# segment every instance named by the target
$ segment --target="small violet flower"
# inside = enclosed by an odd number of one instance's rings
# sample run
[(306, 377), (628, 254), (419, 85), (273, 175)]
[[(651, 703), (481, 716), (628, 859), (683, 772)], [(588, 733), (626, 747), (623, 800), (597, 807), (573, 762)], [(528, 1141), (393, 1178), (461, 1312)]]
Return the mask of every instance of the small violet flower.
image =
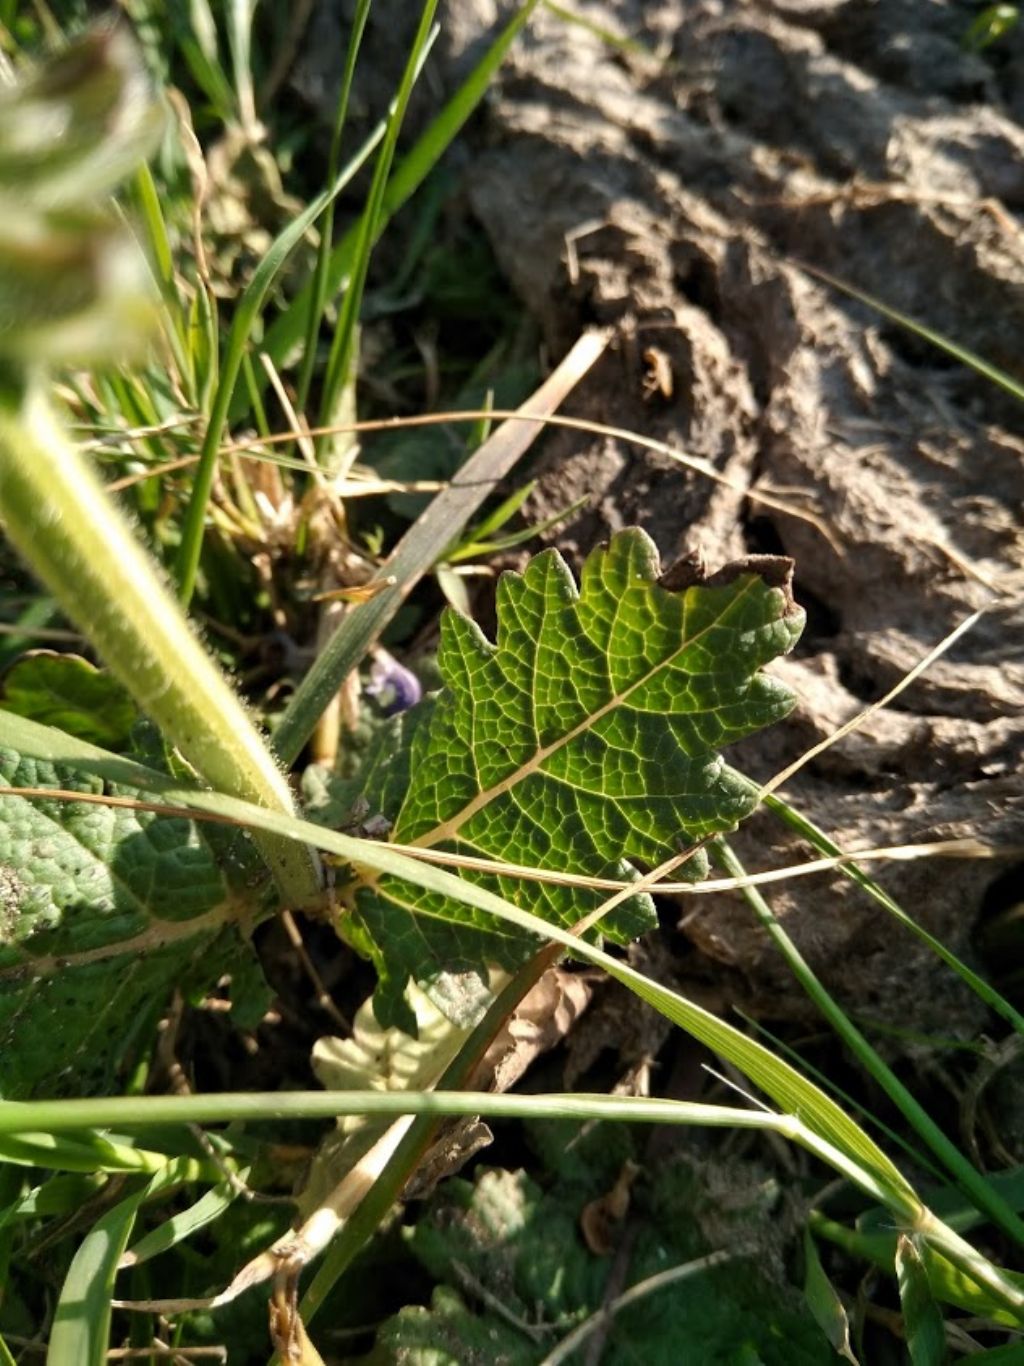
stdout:
[(374, 652), (374, 658), (370, 671), (370, 677), (365, 686), (365, 693), (377, 700), (385, 715), (390, 716), (408, 709), (421, 700), (423, 692), (421, 683), (415, 674), (401, 664), (383, 648), (377, 648)]

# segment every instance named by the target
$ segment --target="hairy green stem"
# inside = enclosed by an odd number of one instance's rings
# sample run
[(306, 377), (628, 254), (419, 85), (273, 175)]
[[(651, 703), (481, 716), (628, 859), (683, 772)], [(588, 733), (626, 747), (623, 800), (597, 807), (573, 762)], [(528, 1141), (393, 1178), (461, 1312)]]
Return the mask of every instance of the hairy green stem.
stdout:
[[(213, 788), (289, 816), (295, 812), (289, 785), (226, 679), (204, 650), (147, 554), (91, 469), (69, 441), (41, 384), (10, 372), (0, 373), (0, 513), (9, 539), (142, 708)], [(262, 831), (255, 836), (287, 905), (306, 905), (320, 896), (319, 867), (314, 855), (304, 845)]]

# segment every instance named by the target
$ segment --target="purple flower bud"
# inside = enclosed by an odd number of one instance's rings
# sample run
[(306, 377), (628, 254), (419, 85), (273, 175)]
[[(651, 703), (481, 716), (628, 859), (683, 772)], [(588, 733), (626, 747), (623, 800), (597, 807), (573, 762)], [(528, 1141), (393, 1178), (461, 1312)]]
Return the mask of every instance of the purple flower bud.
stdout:
[(422, 687), (416, 675), (399, 663), (385, 649), (379, 648), (375, 650), (369, 680), (365, 686), (365, 693), (377, 699), (385, 715), (394, 715), (415, 705), (422, 697)]

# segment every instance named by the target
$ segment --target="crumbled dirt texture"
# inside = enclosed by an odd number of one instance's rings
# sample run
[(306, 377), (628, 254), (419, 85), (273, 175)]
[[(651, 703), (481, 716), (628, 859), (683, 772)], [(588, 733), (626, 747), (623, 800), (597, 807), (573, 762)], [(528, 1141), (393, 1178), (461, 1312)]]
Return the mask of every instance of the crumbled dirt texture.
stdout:
[[(746, 553), (783, 552), (797, 561), (796, 595), (810, 613), (803, 643), (778, 669), (801, 698), (793, 719), (731, 756), (751, 774), (765, 778), (879, 696), (974, 608), (990, 609), (965, 639), (886, 709), (794, 779), (784, 794), (844, 845), (891, 844), (973, 835), (999, 843), (1024, 842), (1024, 809), (1019, 770), (1024, 704), (1021, 616), (1024, 408), (937, 351), (828, 286), (804, 267), (828, 270), (1018, 374), (1024, 323), (1024, 130), (1024, 32), (979, 56), (961, 46), (974, 7), (932, 0), (776, 0), (573, 0), (574, 11), (657, 52), (655, 59), (610, 47), (540, 8), (502, 71), (483, 117), (466, 134), (468, 198), (514, 288), (541, 323), (551, 356), (561, 355), (586, 324), (617, 324), (622, 339), (572, 398), (571, 413), (640, 432), (710, 461), (734, 484), (815, 513), (832, 533), (621, 441), (561, 432), (545, 437), (530, 514), (541, 518), (586, 493), (590, 506), (552, 539), (575, 561), (619, 525), (643, 525), (668, 560), (697, 547), (712, 567)], [(976, 1001), (881, 909), (840, 879), (794, 881), (771, 893), (772, 905), (825, 983), (866, 1017), (901, 1021), (912, 998), (915, 1029), (973, 1033), (985, 1019)], [(684, 961), (749, 1010), (800, 1017), (807, 1003), (740, 901), (687, 902), (683, 931), (696, 950)], [(884, 886), (950, 948), (972, 959), (972, 933), (1002, 863), (935, 861), (886, 865)], [(449, 0), (434, 71), (449, 90), (509, 8), (492, 0)], [(766, 816), (752, 821), (734, 841), (749, 867), (798, 861), (807, 851)], [(973, 574), (1016, 592), (1000, 599)]]

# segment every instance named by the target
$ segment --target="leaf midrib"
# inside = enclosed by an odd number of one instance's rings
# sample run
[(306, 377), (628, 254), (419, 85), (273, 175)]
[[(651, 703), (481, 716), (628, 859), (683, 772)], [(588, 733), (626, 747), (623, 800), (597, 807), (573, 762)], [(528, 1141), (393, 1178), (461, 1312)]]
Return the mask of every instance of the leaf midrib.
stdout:
[[(540, 769), (545, 760), (587, 731), (612, 710), (626, 703), (631, 695), (644, 686), (662, 670), (668, 667), (684, 652), (700, 640), (702, 636), (719, 624), (725, 613), (733, 609), (761, 581), (759, 575), (751, 574), (740, 592), (736, 594), (716, 617), (698, 632), (681, 642), (677, 649), (620, 693), (614, 695), (590, 716), (585, 718), (571, 730), (548, 745), (537, 750), (531, 758), (491, 788), (481, 791), (455, 815), (414, 839), (402, 841), (410, 847), (430, 847), (443, 841), (457, 838), (459, 830), (479, 811)], [(401, 826), (401, 812), (395, 823), (396, 830)]]

